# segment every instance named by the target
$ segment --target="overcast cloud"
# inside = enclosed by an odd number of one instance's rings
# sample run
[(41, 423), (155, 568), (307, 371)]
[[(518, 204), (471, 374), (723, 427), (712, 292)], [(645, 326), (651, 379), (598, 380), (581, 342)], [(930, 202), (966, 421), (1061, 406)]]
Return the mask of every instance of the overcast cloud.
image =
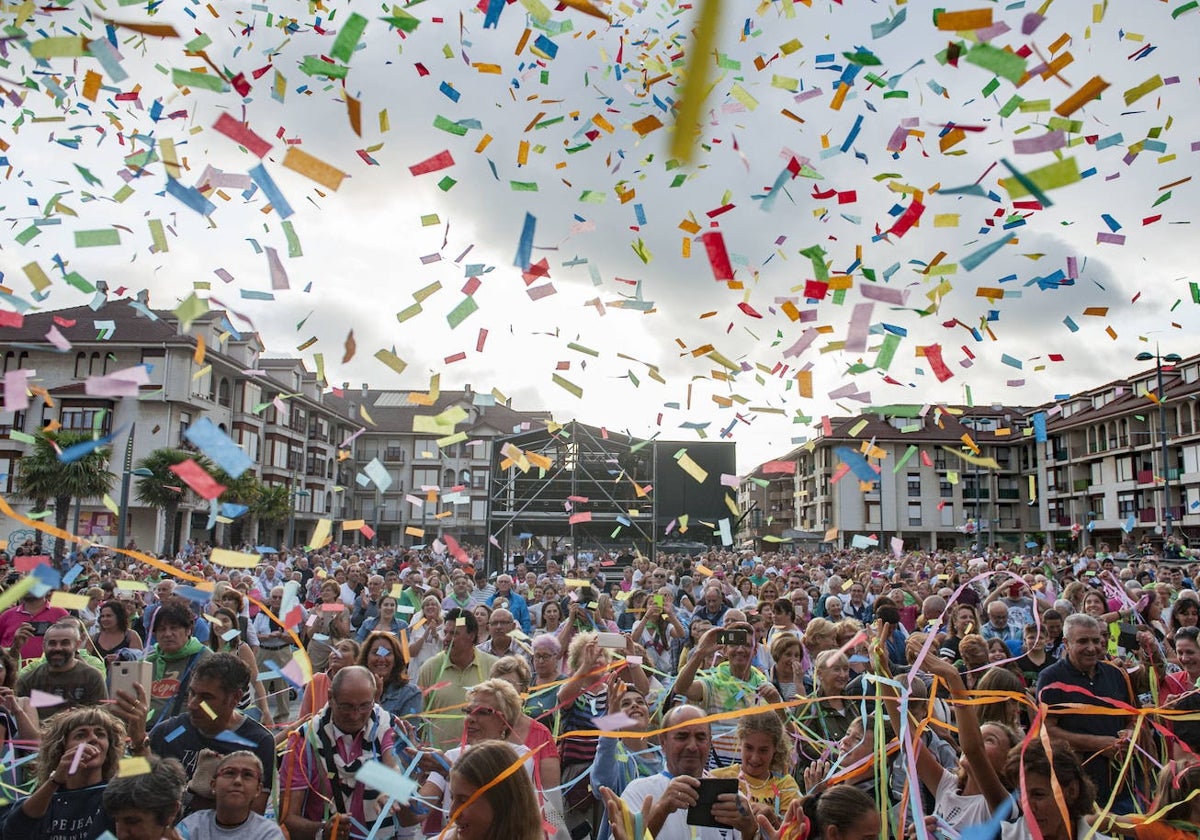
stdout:
[[(1019, 88), (1004, 79), (985, 97), (992, 73), (961, 58), (951, 67), (935, 57), (952, 40), (970, 49), (975, 34), (936, 31), (929, 3), (901, 6), (908, 20), (876, 40), (870, 27), (898, 12), (879, 3), (813, 1), (813, 8), (790, 3), (724, 4), (701, 147), (690, 167), (670, 163), (668, 101), (678, 99), (696, 13), (663, 3), (612, 6), (612, 27), (572, 10), (550, 16), (557, 56), (546, 62), (529, 51), (541, 31), (528, 17), (536, 3), (506, 5), (494, 30), (472, 3), (426, 2), (408, 8), (422, 23), (403, 38), (362, 3), (335, 3), (284, 34), (279, 21), (300, 4), (218, 4), (219, 20), (193, 4), (167, 4), (153, 17), (136, 7), (111, 7), (117, 19), (175, 23), (181, 39), (145, 39), (117, 29), (128, 79), (114, 88), (141, 86), (139, 103), (81, 100), (84, 72), (101, 68), (93, 58), (53, 58), (39, 69), (28, 49), (43, 37), (82, 31), (83, 6), (33, 17), (27, 42), (8, 42), (9, 83), (26, 71), (41, 90), (6, 85), (24, 100), (0, 109), (11, 172), (0, 188), (10, 234), (0, 255), (5, 284), (20, 301), (54, 309), (89, 300), (60, 281), (53, 254), (92, 281), (151, 291), (154, 306), (171, 309), (196, 285), (253, 320), (273, 354), (291, 353), (312, 335), (320, 341), (300, 356), (323, 353), (328, 381), (420, 390), (439, 372), (443, 388), (500, 389), (518, 406), (641, 434), (694, 438), (682, 423), (709, 423), (710, 438), (734, 421), (741, 469), (790, 449), (822, 415), (865, 405), (826, 394), (851, 383), (874, 404), (965, 400), (1030, 404), (1136, 370), (1132, 357), (1154, 340), (1173, 352), (1194, 353), (1194, 181), (1160, 190), (1195, 173), (1200, 114), (1194, 53), (1200, 38), (1200, 12), (1171, 17), (1171, 4), (1119, 0), (1094, 24), (1091, 3), (1056, 2), (1031, 36), (1021, 32), (1033, 4), (943, 3), (951, 11), (985, 7), (1010, 30), (989, 35), (994, 47), (1032, 47), (1028, 68), (1065, 51), (1074, 57), (1055, 79), (1034, 77)], [(264, 214), (265, 198), (227, 188), (209, 221), (166, 195), (163, 162), (150, 162), (124, 203), (114, 203), (125, 155), (170, 138), (187, 164), (181, 182), (194, 186), (206, 165), (242, 175), (259, 160), (210, 128), (225, 110), (272, 143), (265, 165), (291, 204), (304, 256), (290, 259), (277, 212)], [(1052, 110), (997, 112), (1013, 96), (1056, 105), (1097, 74), (1112, 86), (1073, 116), (1083, 126), (1060, 151), (1018, 155), (1013, 143), (1045, 135)], [(350, 59), (346, 88), (362, 102), (362, 139), (350, 130), (340, 83), (305, 76), (298, 67), (305, 56), (328, 55), (351, 10), (370, 15), (361, 48)], [(1092, 176), (1050, 193), (1052, 208), (1016, 211), (997, 178), (1007, 175), (1000, 158), (1027, 172), (1052, 162), (1070, 156)], [(246, 73), (272, 64), (247, 97), (196, 89), (184, 96), (158, 68), (194, 69), (204, 63), (182, 49), (199, 31), (213, 40), (206, 53), (221, 67)], [(886, 286), (910, 291), (904, 309), (875, 304), (867, 352), (820, 351), (844, 338), (868, 268), (881, 275), (898, 263)], [(938, 280), (923, 273), (928, 263), (952, 264), (997, 239), (1014, 213), (1028, 218), (1011, 232), (1020, 238), (970, 273), (960, 264), (936, 313), (919, 315)], [(526, 212), (537, 218), (533, 259), (547, 258), (555, 294), (532, 301), (513, 261)], [(800, 294), (814, 271), (801, 249), (820, 244), (836, 274), (857, 265), (845, 299), (806, 303)], [(351, 176), (334, 193), (282, 167), (284, 137)], [(715, 282), (700, 243), (678, 226), (719, 224), (742, 289)], [(873, 365), (884, 323), (908, 330), (885, 381), (878, 370), (847, 377), (855, 362)], [(875, 238), (912, 199), (896, 185), (920, 189), (926, 209), (919, 226), (901, 237)], [(291, 283), (271, 301), (243, 299), (242, 291), (270, 291), (267, 260), (253, 245), (278, 249)], [(860, 46), (881, 62), (862, 69), (840, 110), (830, 107), (836, 79)], [(451, 330), (445, 316), (462, 300), (468, 265), (484, 265), (475, 313)], [(764, 212), (761, 199), (793, 156), (808, 160), (819, 178), (796, 177)], [(76, 248), (74, 233), (125, 226), (117, 247)], [(939, 385), (916, 348), (938, 343), (955, 377)], [(705, 344), (750, 369), (728, 382), (720, 366), (690, 353)], [(1066, 269), (1069, 256), (1081, 267), (1075, 284), (1043, 291), (1029, 281)], [(21, 267), (34, 260), (57, 281), (37, 302)], [(14, 240), (62, 192), (50, 226), (24, 246)], [(407, 168), (446, 149), (456, 163), (441, 172), (414, 177)], [(951, 122), (980, 129), (942, 153), (937, 136)], [(782, 358), (807, 327), (829, 327), (800, 358)], [(1126, 106), (1124, 92), (1156, 76), (1179, 78)], [(372, 357), (378, 348), (394, 348), (410, 367), (399, 377)], [(151, 253), (150, 218), (170, 224), (168, 253)], [(912, 117), (919, 121), (897, 157), (886, 151), (893, 130)], [(396, 322), (417, 291), (441, 283), (416, 317)], [(793, 324), (776, 301), (787, 298), (817, 315), (811, 323)], [(979, 182), (1002, 200), (930, 192)], [(656, 307), (650, 314), (610, 306), (636, 290)], [(1096, 244), (1108, 213), (1126, 237), (1124, 245)], [(800, 399), (792, 377), (811, 364), (815, 398)], [(438, 117), (473, 122), (461, 138), (433, 126)], [(666, 126), (641, 138), (630, 125), (653, 113)], [(993, 309), (992, 334), (978, 341), (954, 320), (976, 328)], [(582, 401), (552, 383), (554, 372), (585, 389)], [(660, 367), (665, 387), (618, 352)], [(853, 202), (813, 198), (813, 191), (856, 192)], [(343, 365), (343, 341), (353, 328), (359, 352)], [(276, 70), (287, 79), (283, 103), (270, 96)], [(991, 304), (975, 290), (1000, 285), (1007, 297)], [(154, 100), (184, 118), (151, 120)], [(957, 226), (934, 226), (938, 214), (958, 214)], [(73, 164), (86, 167), (102, 184), (90, 186)], [(1150, 146), (1126, 161), (1131, 144), (1150, 139)], [(890, 81), (884, 89), (865, 80), (868, 71)], [(1105, 317), (1083, 316), (1088, 307), (1108, 307)], [(212, 273), (219, 268), (236, 278), (227, 286)], [(77, 150), (51, 141), (78, 137)], [(861, 120), (847, 153), (839, 148)], [(712, 397), (738, 399), (722, 409)]]

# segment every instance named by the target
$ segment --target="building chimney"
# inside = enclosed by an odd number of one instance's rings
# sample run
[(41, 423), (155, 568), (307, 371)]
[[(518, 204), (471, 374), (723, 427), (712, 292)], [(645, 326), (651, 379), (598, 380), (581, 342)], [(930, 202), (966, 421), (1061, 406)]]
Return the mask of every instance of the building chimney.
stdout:
[(471, 383), (465, 383), (463, 389), (464, 397), (469, 398), (471, 397), (473, 393)]
[(343, 391), (347, 393), (350, 389), (350, 384), (348, 381), (344, 381), (341, 386)]
[(361, 388), (361, 397), (365, 402), (368, 398), (369, 394), (369, 387), (368, 383), (363, 382)]

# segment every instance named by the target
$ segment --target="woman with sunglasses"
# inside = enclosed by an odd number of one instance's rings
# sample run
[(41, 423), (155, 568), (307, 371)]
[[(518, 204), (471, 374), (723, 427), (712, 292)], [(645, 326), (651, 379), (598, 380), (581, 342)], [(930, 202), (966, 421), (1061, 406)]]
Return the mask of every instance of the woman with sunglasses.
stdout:
[(1160, 695), (1165, 699), (1184, 694), (1194, 689), (1200, 679), (1200, 628), (1192, 626), (1179, 629), (1174, 636), (1175, 660), (1181, 670), (1165, 675), (1160, 684)]
[[(561, 797), (557, 791), (561, 780), (561, 763), (552, 733), (545, 724), (534, 719), (522, 708), (518, 706), (518, 711), (512, 722), (511, 743), (523, 745), (536, 754), (534, 776), (539, 789), (554, 792), (549, 794), (561, 814), (562, 808)], [(494, 663), (489, 674), (490, 678), (504, 680), (514, 687), (520, 697), (524, 697), (530, 692), (531, 670), (524, 656), (504, 656)]]
[[(467, 704), (464, 710), (463, 740), (459, 746), (446, 751), (443, 755), (446, 765), (452, 774), (456, 763), (475, 746), (491, 741), (504, 741), (522, 758), (530, 752), (524, 745), (511, 743), (512, 723), (520, 712), (520, 698), (515, 688), (505, 680), (492, 678), (467, 689)], [(428, 803), (439, 802), (446, 816), (453, 814), (450, 786), (447, 780), (448, 773), (435, 771), (430, 773), (418, 792), (418, 798)], [(399, 821), (403, 825), (416, 825), (423, 817), (422, 811), (406, 807), (400, 811)], [(540, 804), (545, 805), (541, 786), (537, 784), (536, 762), (524, 761), (523, 766), (533, 780)]]

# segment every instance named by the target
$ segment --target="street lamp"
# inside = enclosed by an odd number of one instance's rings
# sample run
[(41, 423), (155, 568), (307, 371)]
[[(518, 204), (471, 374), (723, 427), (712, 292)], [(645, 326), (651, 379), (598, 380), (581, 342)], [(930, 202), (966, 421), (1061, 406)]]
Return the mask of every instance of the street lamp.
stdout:
[(126, 546), (127, 522), (131, 480), (131, 476), (144, 477), (151, 477), (155, 474), (150, 470), (145, 468), (123, 469), (119, 507), (119, 517), (117, 541), (117, 547), (123, 550)]
[(1145, 352), (1139, 353), (1135, 358), (1139, 361), (1155, 361), (1156, 369), (1159, 415), (1159, 430), (1161, 461), (1164, 487), (1163, 506), (1163, 521), (1164, 541), (1171, 539), (1172, 530), (1170, 469), (1168, 465), (1168, 448), (1166, 432), (1166, 398), (1163, 377), (1163, 362), (1173, 365), (1182, 362), (1182, 357), (1176, 353), (1162, 354), (1156, 344), (1155, 353)]

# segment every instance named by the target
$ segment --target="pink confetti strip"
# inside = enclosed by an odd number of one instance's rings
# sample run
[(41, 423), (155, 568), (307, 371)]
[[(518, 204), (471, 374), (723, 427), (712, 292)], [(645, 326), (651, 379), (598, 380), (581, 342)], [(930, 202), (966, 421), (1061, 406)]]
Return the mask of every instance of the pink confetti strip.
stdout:
[(227, 113), (222, 113), (214, 125), (215, 130), (247, 149), (261, 159), (272, 149), (271, 143), (259, 136), (246, 125), (238, 121)]
[(71, 764), (68, 770), (68, 775), (73, 775), (77, 772), (86, 745), (82, 743), (78, 745), (78, 746), (73, 757)]

